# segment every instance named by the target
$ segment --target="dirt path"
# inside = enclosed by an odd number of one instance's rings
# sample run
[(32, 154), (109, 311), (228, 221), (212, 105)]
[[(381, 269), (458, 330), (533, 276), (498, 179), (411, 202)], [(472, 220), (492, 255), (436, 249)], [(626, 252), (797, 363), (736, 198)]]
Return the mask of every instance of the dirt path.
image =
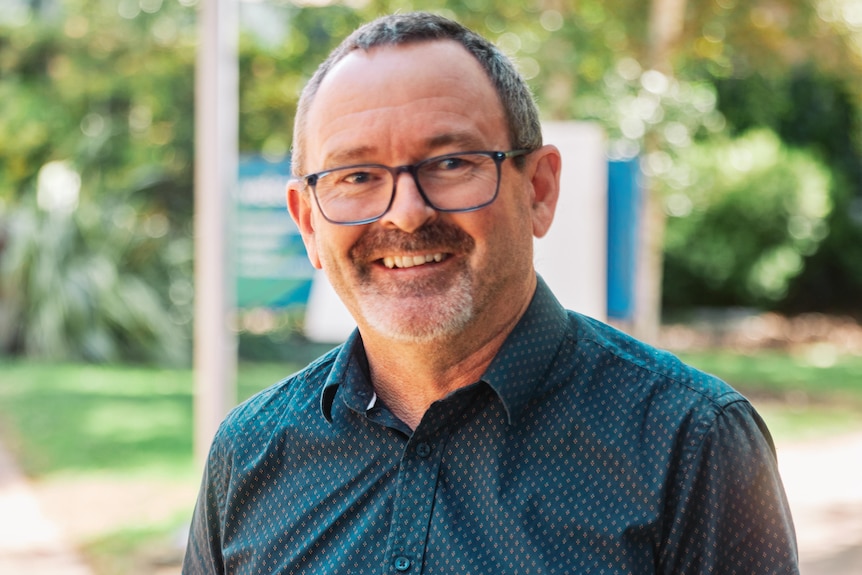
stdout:
[(7, 452), (0, 445), (0, 573), (20, 575), (92, 575), (91, 570), (74, 551), (55, 521), (45, 515), (35, 494)]
[(862, 432), (821, 440), (777, 445), (779, 464), (794, 517), (799, 545), (802, 575), (862, 575)]

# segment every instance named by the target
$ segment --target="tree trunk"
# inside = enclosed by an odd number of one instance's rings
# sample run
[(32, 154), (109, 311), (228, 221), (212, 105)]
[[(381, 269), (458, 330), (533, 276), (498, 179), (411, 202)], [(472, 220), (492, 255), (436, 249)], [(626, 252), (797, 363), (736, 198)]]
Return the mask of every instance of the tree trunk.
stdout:
[[(639, 253), (636, 280), (635, 311), (631, 329), (635, 336), (649, 342), (656, 342), (661, 324), (661, 308), (663, 253), (665, 218), (663, 203), (648, 178), (644, 178), (644, 197), (641, 206)], [(673, 75), (672, 54), (683, 28), (686, 5), (686, 0), (652, 0), (648, 34), (649, 40), (648, 67), (661, 72), (669, 76)], [(654, 150), (654, 144), (647, 138), (644, 151), (646, 156)]]

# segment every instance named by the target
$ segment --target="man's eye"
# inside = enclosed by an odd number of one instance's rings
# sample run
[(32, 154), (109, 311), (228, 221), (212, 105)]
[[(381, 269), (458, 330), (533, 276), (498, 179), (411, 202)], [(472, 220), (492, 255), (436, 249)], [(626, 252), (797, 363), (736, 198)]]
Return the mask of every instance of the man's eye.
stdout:
[(357, 185), (366, 184), (371, 182), (374, 180), (374, 176), (369, 172), (352, 172), (346, 174), (340, 181), (343, 183)]
[(455, 172), (460, 173), (472, 169), (476, 164), (468, 158), (463, 156), (456, 156), (443, 158), (432, 162), (424, 167), (423, 171), (427, 173), (451, 173)]
[(442, 160), (436, 164), (435, 168), (442, 171), (448, 171), (460, 169), (467, 167), (470, 163), (469, 161), (461, 157), (450, 157)]

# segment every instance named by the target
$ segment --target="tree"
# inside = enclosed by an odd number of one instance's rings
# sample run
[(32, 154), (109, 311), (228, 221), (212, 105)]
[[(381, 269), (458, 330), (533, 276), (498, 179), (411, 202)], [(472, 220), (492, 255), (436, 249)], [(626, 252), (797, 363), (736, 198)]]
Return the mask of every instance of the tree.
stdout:
[[(692, 146), (715, 137), (727, 126), (741, 135), (745, 127), (768, 126), (792, 145), (814, 147), (837, 174), (832, 200), (836, 208), (823, 249), (833, 254), (828, 260), (812, 253), (804, 263), (819, 274), (802, 273), (799, 287), (789, 289), (791, 299), (801, 306), (798, 294), (818, 284), (818, 274), (860, 286), (859, 226), (848, 216), (859, 204), (859, 141), (849, 137), (840, 146), (803, 113), (833, 99), (833, 126), (857, 123), (862, 77), (854, 33), (837, 5), (802, 0), (659, 0), (641, 4), (614, 0), (533, 0), (517, 2), (498, 0), (372, 0), (352, 6), (301, 7), (279, 0), (255, 7), (269, 9), (268, 22), (281, 24), (283, 33), (268, 36), (246, 29), (241, 42), (240, 150), (263, 153), (275, 158), (288, 153), (295, 104), (301, 86), (329, 50), (360, 22), (392, 10), (431, 9), (453, 16), (494, 40), (513, 57), (533, 87), (545, 119), (592, 119), (606, 128), (611, 156), (641, 156), (645, 174), (676, 195), (685, 184), (678, 156)], [(14, 326), (36, 325), (20, 315), (44, 306), (32, 299), (39, 291), (22, 284), (24, 260), (9, 254), (31, 253), (38, 227), (13, 227), (11, 221), (50, 221), (37, 201), (40, 171), (51, 165), (65, 165), (81, 179), (77, 210), (63, 225), (72, 227), (66, 247), (115, 258), (119, 277), (135, 277), (151, 290), (178, 331), (187, 335), (190, 315), (192, 113), (196, 16), (192, 0), (172, 0), (112, 3), (95, 0), (58, 0), (37, 19), (0, 19), (0, 227), (0, 305), (15, 317)], [(16, 329), (5, 349), (23, 349), (27, 337)], [(658, 230), (669, 198), (654, 195)], [(110, 337), (122, 339), (136, 328), (116, 326)], [(46, 267), (60, 275), (74, 267), (58, 262)], [(751, 98), (760, 81), (762, 100)], [(65, 261), (85, 261), (67, 253)]]
[[(0, 302), (6, 311), (5, 350), (55, 358), (81, 358), (100, 361), (126, 359), (175, 362), (184, 359), (190, 310), (191, 129), (194, 12), (178, 4), (150, 12), (125, 3), (120, 10), (99, 2), (68, 0), (54, 17), (5, 27), (0, 34), (0, 94), (4, 99), (0, 120), (0, 236), (5, 237), (0, 255)], [(79, 185), (53, 192), (39, 180), (54, 166), (61, 166)], [(58, 192), (71, 198), (59, 205), (50, 197)]]

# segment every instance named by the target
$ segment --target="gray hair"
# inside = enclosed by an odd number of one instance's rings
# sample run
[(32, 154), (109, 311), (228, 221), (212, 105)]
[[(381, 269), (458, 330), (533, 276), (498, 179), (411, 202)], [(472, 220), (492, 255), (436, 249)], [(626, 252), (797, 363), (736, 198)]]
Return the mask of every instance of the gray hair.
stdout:
[(294, 127), (292, 170), (295, 177), (304, 175), (304, 146), (309, 112), (313, 100), (324, 78), (333, 66), (354, 50), (367, 50), (379, 46), (394, 46), (425, 41), (442, 40), (455, 40), (477, 59), (487, 73), (499, 96), (507, 119), (510, 143), (513, 149), (536, 149), (542, 146), (541, 128), (537, 107), (528, 86), (511, 61), (493, 43), (462, 25), (444, 17), (424, 12), (415, 12), (385, 16), (359, 27), (338, 46), (318, 68), (303, 90), (298, 103)]

